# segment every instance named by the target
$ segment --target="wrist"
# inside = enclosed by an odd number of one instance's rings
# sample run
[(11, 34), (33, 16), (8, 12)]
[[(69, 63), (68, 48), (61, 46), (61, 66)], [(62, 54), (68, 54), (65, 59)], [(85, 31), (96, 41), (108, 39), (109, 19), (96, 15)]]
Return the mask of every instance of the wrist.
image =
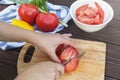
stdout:
[(35, 39), (36, 33), (32, 31), (28, 31), (28, 32), (24, 37), (24, 41), (29, 43), (34, 44), (34, 41), (36, 38)]
[[(25, 41), (34, 45), (37, 45), (38, 42), (40, 43), (40, 41), (39, 42), (41, 35), (42, 34), (40, 34), (36, 32), (30, 31), (30, 32), (27, 36), (26, 38), (25, 36)], [(38, 39), (39, 39), (39, 40), (38, 40)]]

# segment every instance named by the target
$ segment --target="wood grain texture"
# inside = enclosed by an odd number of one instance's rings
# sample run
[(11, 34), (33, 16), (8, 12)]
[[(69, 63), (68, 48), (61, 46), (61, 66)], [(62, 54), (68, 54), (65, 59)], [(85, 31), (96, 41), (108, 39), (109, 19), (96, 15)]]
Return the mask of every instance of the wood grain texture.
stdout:
[[(76, 39), (72, 39), (72, 40), (76, 45), (79, 52), (80, 54), (83, 51), (85, 51), (86, 54), (79, 59), (79, 64), (76, 70), (70, 73), (67, 73), (67, 72), (62, 76), (61, 76), (59, 80), (86, 80), (104, 80), (105, 71), (106, 49), (106, 44), (102, 42), (91, 41), (85, 40)], [(33, 46), (30, 44), (26, 44), (22, 49), (19, 55), (18, 62), (18, 73), (19, 73), (23, 70), (29, 66), (42, 61), (47, 61), (51, 60), (48, 56), (41, 52), (36, 48), (35, 49), (35, 50), (32, 57), (31, 61), (28, 63), (26, 63), (22, 60), (24, 60), (24, 57), (26, 53), (29, 48), (29, 47)]]

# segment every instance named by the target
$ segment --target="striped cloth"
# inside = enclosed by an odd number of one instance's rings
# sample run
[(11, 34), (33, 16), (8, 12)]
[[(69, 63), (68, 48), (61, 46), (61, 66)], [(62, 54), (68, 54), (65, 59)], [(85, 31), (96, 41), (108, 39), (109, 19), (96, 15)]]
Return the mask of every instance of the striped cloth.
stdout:
[[(56, 5), (48, 2), (47, 5), (48, 10), (51, 12), (56, 14), (59, 18), (61, 20), (65, 23), (67, 23), (71, 18), (69, 12), (69, 8), (66, 6), (60, 5)], [(0, 21), (5, 22), (9, 24), (12, 20), (14, 18), (19, 18), (19, 16), (17, 14), (18, 5), (11, 5), (9, 6), (0, 12)], [(0, 48), (4, 50), (15, 48), (17, 48), (22, 46), (26, 43), (24, 42), (6, 42), (0, 41)], [(52, 32), (48, 32), (50, 33), (54, 33), (53, 34), (59, 31), (63, 30), (64, 26), (60, 24), (59, 24), (57, 28)], [(10, 4), (13, 2), (6, 2), (9, 0), (1, 0), (0, 3), (1, 4)], [(41, 31), (37, 29), (36, 25), (34, 25), (35, 31), (37, 32), (41, 32)]]

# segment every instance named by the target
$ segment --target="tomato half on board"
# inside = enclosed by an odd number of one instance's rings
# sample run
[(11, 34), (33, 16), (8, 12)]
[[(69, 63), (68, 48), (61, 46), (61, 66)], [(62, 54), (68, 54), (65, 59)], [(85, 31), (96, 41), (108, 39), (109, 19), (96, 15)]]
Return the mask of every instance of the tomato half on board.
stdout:
[(96, 8), (91, 7), (87, 4), (85, 4), (77, 8), (75, 12), (78, 22), (79, 21), (86, 24), (94, 25), (103, 23), (104, 17), (104, 12), (100, 5), (96, 2), (95, 3)]
[(61, 61), (61, 63), (63, 63), (68, 60), (73, 58), (75, 59), (72, 60), (68, 63), (65, 65), (64, 66), (66, 72), (70, 72), (75, 70), (77, 68), (79, 61), (79, 59), (78, 58), (74, 58), (76, 56), (79, 54), (76, 48), (69, 46), (63, 50), (59, 56), (59, 58)]

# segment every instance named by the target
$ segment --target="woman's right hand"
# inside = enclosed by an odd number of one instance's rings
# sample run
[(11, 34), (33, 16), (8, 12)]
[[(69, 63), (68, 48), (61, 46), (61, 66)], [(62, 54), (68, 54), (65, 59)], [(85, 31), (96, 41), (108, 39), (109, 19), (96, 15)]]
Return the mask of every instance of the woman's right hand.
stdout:
[(48, 61), (50, 62), (41, 62), (37, 64), (33, 65), (29, 67), (17, 76), (15, 80), (58, 80), (58, 79), (64, 72), (64, 68), (61, 64), (52, 62)]

